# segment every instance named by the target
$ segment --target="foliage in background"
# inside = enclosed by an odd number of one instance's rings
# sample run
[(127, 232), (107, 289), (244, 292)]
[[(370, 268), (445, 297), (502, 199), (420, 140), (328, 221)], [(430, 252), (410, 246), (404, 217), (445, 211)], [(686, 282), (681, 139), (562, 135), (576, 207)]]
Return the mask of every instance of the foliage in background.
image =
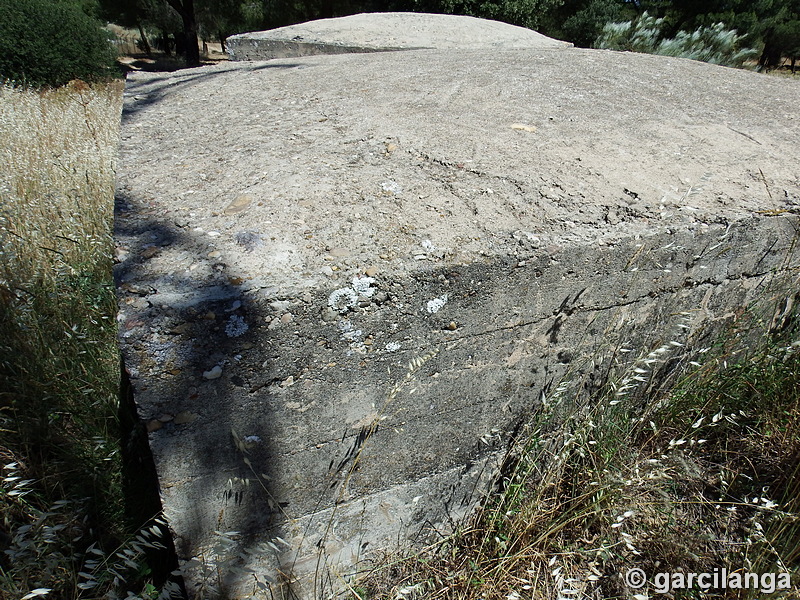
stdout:
[(108, 77), (114, 64), (115, 52), (101, 23), (83, 11), (80, 5), (58, 0), (0, 0), (0, 67), (0, 80), (12, 80), (19, 84), (34, 86), (60, 86), (74, 79), (90, 81)]
[(722, 22), (727, 30), (735, 29), (743, 38), (743, 45), (762, 50), (758, 60), (759, 66), (764, 69), (776, 69), (785, 57), (791, 58), (797, 55), (796, 47), (800, 46), (800, 29), (791, 23), (800, 21), (800, 0), (709, 0), (705, 2), (696, 2), (692, 0), (641, 0), (638, 4), (641, 10), (664, 19), (663, 34), (665, 38), (675, 37), (679, 31), (692, 31)]
[(635, 20), (621, 23), (608, 23), (594, 45), (598, 48), (639, 52), (692, 59), (727, 66), (741, 68), (745, 61), (753, 59), (759, 54), (755, 49), (741, 47), (743, 36), (739, 36), (736, 31), (725, 29), (724, 23), (717, 23), (708, 27), (703, 26), (692, 32), (680, 31), (672, 38), (663, 38), (661, 32), (664, 19), (651, 16), (645, 12)]
[[(648, 15), (659, 21), (658, 41), (673, 40), (663, 50), (679, 56), (691, 56), (703, 61), (708, 57), (723, 64), (737, 64), (739, 59), (729, 45), (759, 49), (761, 67), (771, 69), (779, 66), (784, 57), (794, 60), (800, 51), (800, 0), (711, 0), (702, 3), (691, 0), (513, 0), (307, 0), (277, 0), (266, 2), (259, 0), (85, 0), (99, 2), (105, 18), (118, 24), (140, 30), (143, 41), (146, 30), (155, 31), (160, 39), (187, 40), (198, 34), (206, 42), (214, 39), (224, 44), (228, 36), (241, 32), (269, 29), (311, 20), (344, 16), (362, 12), (404, 11), (464, 15), (497, 20), (534, 29), (546, 35), (571, 42), (582, 47), (591, 47), (609, 23), (640, 22)], [(195, 23), (187, 38), (186, 22), (188, 11), (193, 11)], [(722, 57), (727, 54), (735, 57), (732, 61)]]
[(772, 19), (761, 25), (765, 45), (759, 63), (764, 68), (776, 68), (784, 57), (790, 58), (792, 71), (794, 74), (796, 62), (800, 56), (800, 10), (798, 10), (782, 20)]
[(544, 15), (540, 31), (551, 37), (568, 41), (580, 47), (590, 47), (601, 33), (603, 28), (608, 22), (629, 20), (636, 16), (635, 7), (630, 3), (623, 0), (564, 0), (563, 4), (554, 8)]
[(411, 0), (411, 7), (404, 9), (416, 12), (429, 12), (472, 16), (496, 20), (533, 29), (539, 28), (548, 13), (562, 4), (563, 0)]

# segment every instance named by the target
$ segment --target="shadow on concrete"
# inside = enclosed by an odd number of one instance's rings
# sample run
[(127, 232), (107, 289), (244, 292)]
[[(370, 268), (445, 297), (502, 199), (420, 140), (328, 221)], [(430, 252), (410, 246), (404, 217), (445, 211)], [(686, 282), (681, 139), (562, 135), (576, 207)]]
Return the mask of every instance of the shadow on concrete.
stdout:
[(158, 536), (147, 535), (149, 541), (158, 542), (163, 547), (151, 547), (146, 549), (146, 554), (154, 584), (162, 590), (170, 581), (176, 586), (183, 598), (187, 597), (183, 576), (174, 575), (179, 565), (172, 535), (161, 519), (163, 508), (161, 502), (158, 476), (148, 441), (146, 428), (139, 418), (130, 379), (123, 362), (121, 367), (120, 393), (118, 414), (120, 434), (120, 444), (122, 459), (122, 481), (127, 520), (136, 531), (146, 530), (159, 532)]
[[(225, 272), (218, 285), (198, 286), (198, 281), (178, 272), (166, 273), (156, 281), (143, 271), (149, 252), (169, 248), (185, 248), (193, 250), (203, 242), (194, 235), (148, 215), (148, 206), (117, 193), (115, 207), (115, 238), (129, 241), (126, 259), (116, 265), (114, 274), (120, 303), (120, 332), (124, 354), (123, 400), (120, 414), (125, 426), (126, 469), (125, 481), (133, 518), (136, 522), (152, 524), (153, 515), (160, 513), (164, 485), (180, 487), (183, 483), (172, 476), (170, 445), (180, 448), (181, 461), (192, 455), (197, 462), (184, 471), (188, 477), (201, 479), (210, 473), (226, 471), (232, 463), (242, 465), (238, 473), (225, 473), (232, 485), (218, 491), (220, 510), (220, 530), (224, 531), (223, 512), (230, 507), (259, 516), (259, 529), (271, 527), (279, 516), (279, 511), (271, 506), (270, 491), (266, 480), (260, 486), (235, 484), (253, 477), (240, 456), (229, 429), (233, 419), (230, 410), (235, 404), (223, 397), (207, 402), (202, 418), (211, 419), (226, 431), (210, 440), (192, 433), (192, 422), (197, 418), (203, 395), (202, 365), (219, 361), (220, 357), (235, 355), (238, 345), (246, 336), (231, 339), (220, 322), (220, 317), (240, 317), (242, 323), (254, 323), (263, 318), (244, 298), (242, 287), (229, 282), (236, 277)], [(163, 581), (178, 567), (177, 558), (192, 559), (191, 538), (206, 538), (210, 532), (199, 530), (200, 524), (209, 522), (206, 506), (192, 502), (191, 494), (180, 508), (187, 513), (183, 519), (196, 525), (199, 529), (182, 532), (187, 538), (168, 539), (168, 556), (155, 557), (154, 573)], [(163, 403), (142, 405), (137, 398), (138, 392), (157, 386)], [(232, 539), (227, 549), (231, 556), (239, 556), (245, 545), (244, 540), (232, 540), (237, 536), (227, 536)], [(208, 262), (210, 272), (224, 272), (225, 264), (198, 255), (198, 260)], [(198, 379), (198, 385), (184, 390), (180, 381)], [(209, 582), (216, 585), (225, 598), (224, 582)], [(155, 462), (150, 445), (160, 446)], [(264, 453), (269, 455), (269, 440), (264, 440)], [(177, 374), (195, 372), (193, 377)]]
[(125, 87), (125, 94), (136, 97), (136, 103), (124, 103), (122, 114), (122, 122), (123, 126), (133, 115), (140, 111), (151, 107), (165, 98), (167, 92), (172, 93), (182, 89), (187, 89), (204, 81), (229, 72), (251, 72), (270, 69), (288, 69), (300, 67), (300, 64), (292, 63), (269, 63), (260, 62), (256, 63), (237, 63), (236, 67), (210, 69), (196, 68), (183, 73), (158, 80), (136, 81), (128, 80)]
[[(192, 580), (216, 589), (188, 589), (188, 597), (228, 597), (230, 590), (219, 573), (234, 573), (241, 567), (240, 558), (261, 560), (254, 552), (273, 552), (262, 543), (280, 534), (278, 528), (290, 520), (287, 512), (292, 509), (270, 482), (286, 478), (285, 451), (272, 442), (280, 434), (281, 418), (269, 419), (271, 408), (255, 404), (273, 404), (269, 389), (281, 382), (284, 369), (274, 365), (285, 360), (289, 350), (280, 347), (271, 332), (259, 327), (268, 317), (263, 303), (252, 300), (253, 289), (239, 283), (246, 274), (233, 272), (221, 257), (207, 256), (208, 237), (177, 225), (157, 214), (149, 203), (118, 191), (115, 200), (115, 238), (125, 254), (113, 270), (120, 304), (119, 328), (124, 364), (122, 418), (125, 424), (125, 479), (132, 519), (138, 524), (156, 525), (153, 516), (161, 513), (163, 497), (169, 496), (170, 520), (177, 514), (181, 525), (169, 534), (168, 552), (152, 556), (156, 577), (165, 582), (178, 563), (201, 557)], [(178, 263), (173, 271), (158, 272), (147, 263), (160, 252), (185, 252), (193, 256), (193, 271)], [(294, 597), (294, 592), (281, 579), (264, 577), (255, 582), (275, 591), (276, 597)], [(261, 369), (255, 373), (236, 369), (242, 353), (258, 353)], [(308, 346), (292, 347), (290, 360), (300, 366), (312, 363)], [(330, 498), (324, 494), (313, 500), (318, 508), (329, 508)], [(311, 473), (297, 474), (309, 478), (309, 494), (319, 488)], [(274, 553), (275, 566), (297, 558)], [(217, 540), (216, 547), (198, 547), (199, 541)], [(344, 432), (342, 443), (358, 436), (358, 432)], [(213, 377), (213, 366), (222, 365), (223, 375)], [(209, 531), (208, 523), (216, 523), (216, 532)]]
[[(185, 562), (198, 554), (197, 542), (212, 537), (207, 524), (216, 521), (220, 552), (235, 559), (227, 567), (233, 573), (236, 558), (264, 546), (289, 519), (288, 515), (319, 514), (338, 505), (338, 488), (356, 466), (355, 458), (372, 435), (378, 435), (362, 458), (369, 463), (367, 493), (389, 489), (395, 482), (373, 473), (383, 470), (385, 448), (399, 448), (410, 443), (390, 427), (349, 426), (342, 417), (337, 423), (320, 425), (321, 416), (306, 412), (290, 417), (271, 406), (279, 402), (269, 390), (278, 386), (288, 372), (300, 372), (314, 361), (312, 344), (304, 343), (288, 348), (262, 326), (268, 316), (263, 303), (250, 300), (251, 291), (238, 282), (246, 274), (231, 272), (223, 257), (210, 257), (202, 249), (209, 239), (160, 217), (147, 202), (118, 192), (115, 207), (115, 237), (127, 256), (114, 268), (120, 303), (119, 327), (129, 381), (126, 404), (130, 445), (127, 480), (134, 495), (141, 494), (138, 521), (144, 522), (161, 509), (160, 496), (171, 495), (170, 510), (181, 512), (180, 537), (174, 538), (174, 553), (164, 561), (165, 574), (174, 569), (176, 556)], [(476, 439), (453, 456), (424, 457), (415, 452), (404, 454), (402, 472), (437, 473), (442, 462), (469, 471), (490, 448)], [(319, 430), (331, 426), (330, 447), (319, 451), (304, 449), (317, 464), (303, 472), (275, 441), (287, 424), (309, 434), (308, 444), (320, 439)], [(388, 391), (392, 384), (383, 374), (358, 367), (359, 376), (347, 370), (330, 375), (329, 388), (347, 394), (347, 385)], [(194, 257), (193, 272), (178, 264), (173, 272), (155, 273), (147, 261), (165, 251), (187, 252)], [(309, 498), (296, 498), (301, 506), (289, 506), (270, 482), (297, 477), (306, 482)], [(233, 368), (243, 346), (260, 356), (261, 370), (252, 373)], [(472, 489), (467, 499), (455, 494), (432, 499), (456, 513), (482, 490)], [(404, 409), (413, 430), (430, 417), (412, 401)], [(316, 577), (320, 590), (335, 588), (322, 553)], [(417, 286), (435, 287), (439, 272), (415, 275)], [(521, 388), (514, 393), (518, 403), (534, 406), (535, 393)], [(265, 579), (260, 582), (292, 597), (294, 592), (280, 580)], [(478, 267), (465, 269), (464, 281), (487, 277)], [(279, 567), (300, 558), (295, 549), (276, 559)], [(528, 410), (520, 410), (511, 429), (519, 430)], [(250, 326), (240, 335), (232, 335), (231, 322)], [(212, 365), (224, 365), (220, 378), (211, 378)], [(218, 550), (204, 547), (210, 567)], [(212, 581), (222, 594), (225, 598), (225, 581)], [(432, 361), (429, 374), (447, 368)], [(434, 335), (447, 331), (447, 323), (441, 322)], [(340, 344), (338, 328), (332, 324), (333, 339)], [(259, 441), (248, 442), (251, 431), (260, 434)], [(317, 537), (308, 526), (303, 535)], [(333, 395), (320, 401), (335, 403)], [(206, 279), (190, 274), (207, 273)], [(323, 549), (324, 535), (316, 546)], [(227, 535), (233, 527), (239, 534)]]

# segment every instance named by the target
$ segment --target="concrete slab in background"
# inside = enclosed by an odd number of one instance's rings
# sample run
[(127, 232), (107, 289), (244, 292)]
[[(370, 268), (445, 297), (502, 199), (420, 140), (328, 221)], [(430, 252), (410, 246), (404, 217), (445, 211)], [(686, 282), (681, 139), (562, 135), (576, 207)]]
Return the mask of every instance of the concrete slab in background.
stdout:
[(331, 19), (323, 19), (266, 31), (241, 34), (228, 38), (228, 50), (232, 60), (262, 60), (321, 54), (337, 54), (419, 49), (481, 49), (490, 50), (513, 49), (560, 49), (573, 45), (549, 38), (529, 29), (504, 23), (471, 17), (420, 13), (371, 13)]

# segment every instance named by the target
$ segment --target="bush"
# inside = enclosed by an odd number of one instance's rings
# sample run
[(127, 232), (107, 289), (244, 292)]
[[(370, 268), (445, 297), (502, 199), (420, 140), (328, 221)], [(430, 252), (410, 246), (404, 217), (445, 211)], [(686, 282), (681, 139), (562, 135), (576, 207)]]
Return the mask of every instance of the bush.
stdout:
[(590, 47), (602, 32), (605, 24), (614, 21), (622, 21), (627, 14), (627, 9), (616, 0), (592, 0), (582, 9), (566, 17), (561, 27), (562, 39), (569, 41), (580, 47)]
[(693, 32), (679, 31), (674, 38), (661, 38), (661, 29), (665, 19), (652, 17), (645, 12), (637, 20), (621, 23), (608, 23), (594, 46), (599, 48), (630, 51), (693, 59), (733, 67), (742, 67), (744, 62), (757, 56), (757, 51), (749, 48), (740, 48), (740, 44), (744, 36), (738, 36), (736, 30), (727, 30), (722, 22), (708, 27), (701, 27)]
[(82, 11), (78, 5), (56, 0), (0, 0), (0, 14), (4, 15), (0, 22), (0, 79), (10, 80), (18, 84), (38, 87), (62, 85), (73, 79), (95, 80), (109, 76), (114, 62), (115, 53), (108, 36), (99, 22)]

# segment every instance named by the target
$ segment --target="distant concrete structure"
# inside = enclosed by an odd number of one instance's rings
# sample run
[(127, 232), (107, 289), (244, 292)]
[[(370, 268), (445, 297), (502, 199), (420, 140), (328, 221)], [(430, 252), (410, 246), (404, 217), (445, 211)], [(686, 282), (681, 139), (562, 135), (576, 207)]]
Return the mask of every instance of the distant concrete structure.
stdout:
[(678, 59), (602, 51), (548, 48), (493, 49), (487, 39), (483, 47), (303, 57), (225, 64), (171, 73), (134, 73), (127, 82), (118, 175), (116, 228), (120, 339), (141, 419), (147, 424), (165, 510), (196, 597), (210, 598), (208, 564), (221, 561), (226, 594), (245, 596), (258, 584), (309, 598), (325, 594), (371, 552), (425, 539), (435, 528), (445, 532), (473, 509), (491, 488), (512, 438), (564, 378), (587, 388), (601, 384), (609, 368), (674, 339), (687, 355), (742, 308), (762, 298), (768, 305), (798, 278), (799, 143), (797, 82)]
[(228, 51), (233, 60), (263, 60), (325, 54), (339, 54), (428, 49), (473, 49), (496, 50), (523, 49), (562, 49), (573, 45), (549, 38), (529, 29), (500, 22), (463, 16), (416, 13), (370, 13), (330, 19), (324, 19), (260, 32), (244, 33), (228, 38)]

